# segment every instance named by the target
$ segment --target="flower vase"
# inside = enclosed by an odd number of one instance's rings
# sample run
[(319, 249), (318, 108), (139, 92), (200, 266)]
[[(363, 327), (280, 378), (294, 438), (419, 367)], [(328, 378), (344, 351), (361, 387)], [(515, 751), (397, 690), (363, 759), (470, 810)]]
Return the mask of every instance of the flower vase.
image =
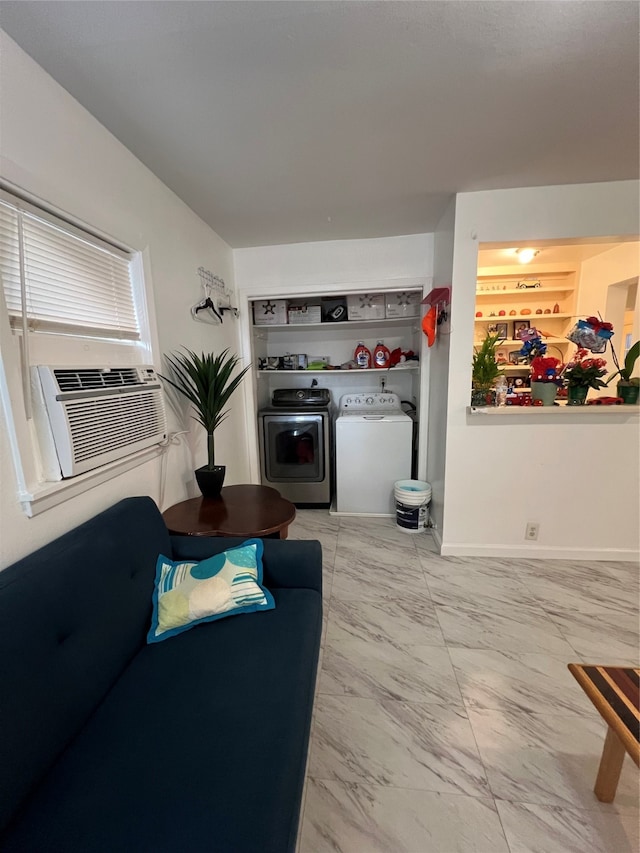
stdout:
[(625, 405), (626, 403), (632, 405), (637, 404), (640, 390), (640, 386), (636, 384), (624, 383), (620, 382), (617, 386), (617, 396), (623, 400)]
[(540, 400), (544, 406), (553, 406), (555, 401), (557, 390), (556, 382), (531, 381), (531, 396), (533, 401)]
[(568, 392), (568, 396), (567, 405), (571, 406), (580, 405), (585, 405), (588, 392), (590, 386), (569, 386), (567, 390)]
[(474, 407), (480, 407), (495, 406), (496, 391), (492, 389), (486, 389), (472, 388), (471, 399), (471, 405)]

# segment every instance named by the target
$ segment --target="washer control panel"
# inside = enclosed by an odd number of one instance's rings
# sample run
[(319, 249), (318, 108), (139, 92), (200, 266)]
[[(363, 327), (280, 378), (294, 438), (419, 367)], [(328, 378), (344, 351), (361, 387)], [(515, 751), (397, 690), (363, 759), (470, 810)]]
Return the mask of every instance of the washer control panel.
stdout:
[(345, 414), (351, 411), (379, 413), (390, 412), (396, 412), (401, 409), (399, 396), (391, 392), (365, 392), (361, 393), (354, 393), (343, 395), (340, 399), (339, 409), (341, 414)]

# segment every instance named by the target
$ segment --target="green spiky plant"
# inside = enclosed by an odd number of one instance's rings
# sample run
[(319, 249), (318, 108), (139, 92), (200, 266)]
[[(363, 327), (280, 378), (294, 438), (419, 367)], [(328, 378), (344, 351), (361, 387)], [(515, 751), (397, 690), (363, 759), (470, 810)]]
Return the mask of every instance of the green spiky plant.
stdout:
[(497, 335), (493, 335), (487, 334), (480, 347), (474, 350), (472, 365), (472, 383), (474, 388), (480, 391), (490, 391), (493, 387), (495, 381), (499, 376), (503, 375), (503, 371), (500, 366), (496, 363), (496, 348), (505, 342)]
[(227, 416), (229, 411), (225, 408), (231, 396), (238, 387), (250, 366), (246, 367), (233, 377), (232, 375), (241, 360), (226, 349), (218, 355), (207, 353), (198, 354), (184, 347), (185, 352), (166, 356), (166, 360), (170, 367), (172, 376), (161, 376), (161, 378), (187, 399), (192, 405), (196, 413), (194, 417), (206, 430), (207, 438), (208, 462), (206, 468), (211, 471), (215, 468), (215, 453), (214, 432)]

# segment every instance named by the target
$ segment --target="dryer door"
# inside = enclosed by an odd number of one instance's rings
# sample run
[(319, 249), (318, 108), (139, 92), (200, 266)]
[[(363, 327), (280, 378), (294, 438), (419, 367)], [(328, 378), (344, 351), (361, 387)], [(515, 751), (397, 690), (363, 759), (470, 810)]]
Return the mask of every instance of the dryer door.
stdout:
[(265, 455), (264, 464), (266, 477), (269, 482), (323, 482), (325, 475), (325, 463), (323, 439), (323, 416), (319, 414), (313, 415), (289, 415), (265, 415), (263, 419)]

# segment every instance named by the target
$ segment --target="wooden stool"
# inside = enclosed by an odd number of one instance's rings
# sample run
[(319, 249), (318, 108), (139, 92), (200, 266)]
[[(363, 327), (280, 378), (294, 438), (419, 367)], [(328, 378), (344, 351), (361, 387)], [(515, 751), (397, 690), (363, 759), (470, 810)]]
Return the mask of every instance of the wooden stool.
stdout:
[(608, 803), (614, 799), (626, 750), (636, 764), (640, 766), (640, 744), (639, 739), (640, 717), (640, 669), (591, 665), (569, 664), (568, 668), (591, 700), (609, 727), (607, 733), (594, 789), (595, 794), (600, 801)]

